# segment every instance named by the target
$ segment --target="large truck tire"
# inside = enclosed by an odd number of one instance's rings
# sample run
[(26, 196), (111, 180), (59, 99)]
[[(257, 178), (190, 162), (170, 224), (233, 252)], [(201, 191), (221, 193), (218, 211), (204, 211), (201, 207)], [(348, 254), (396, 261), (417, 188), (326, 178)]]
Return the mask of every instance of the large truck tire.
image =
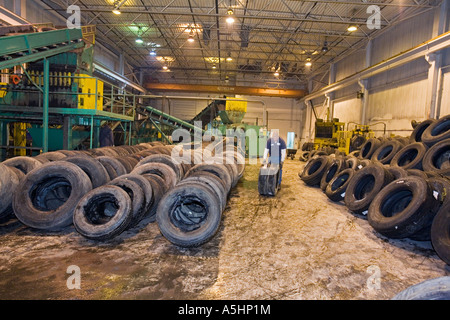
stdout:
[(129, 225), (132, 218), (132, 201), (126, 191), (119, 187), (114, 185), (106, 185), (92, 190), (82, 197), (78, 203), (74, 211), (73, 222), (74, 226), (78, 233), (87, 238), (93, 240), (102, 241), (113, 238), (123, 232)]
[(164, 195), (159, 204), (156, 217), (157, 222), (162, 235), (172, 243), (178, 246), (185, 247), (197, 247), (208, 241), (215, 235), (219, 228), (222, 214), (221, 213), (219, 200), (210, 189), (198, 183), (191, 183), (177, 186)]
[(391, 238), (404, 238), (412, 236), (424, 228), (436, 213), (439, 203), (433, 196), (432, 190), (426, 180), (416, 176), (410, 176), (394, 181), (381, 190), (373, 200), (370, 206), (368, 216), (368, 222), (376, 231), (385, 236)]
[(64, 161), (58, 161), (45, 164), (29, 172), (16, 189), (13, 198), (13, 209), (16, 216), (22, 223), (32, 228), (50, 230), (59, 230), (72, 224), (73, 218), (73, 212), (79, 200), (92, 189), (92, 184), (87, 174), (79, 167), (72, 163)]
[(417, 169), (421, 170), (423, 169), (422, 165), (422, 161), (429, 147), (420, 142), (416, 142), (408, 145), (404, 147), (400, 150), (396, 154), (391, 161), (390, 165), (394, 166), (398, 166), (406, 170), (409, 169)]
[(326, 196), (331, 200), (335, 202), (343, 201), (345, 196), (346, 190), (349, 183), (356, 172), (353, 168), (349, 168), (342, 171), (335, 176), (328, 184), (325, 190)]
[(370, 204), (377, 194), (388, 184), (394, 180), (392, 174), (381, 165), (377, 164), (371, 164), (355, 172), (355, 173), (347, 187), (344, 199), (345, 204), (350, 211), (365, 216), (367, 215)]

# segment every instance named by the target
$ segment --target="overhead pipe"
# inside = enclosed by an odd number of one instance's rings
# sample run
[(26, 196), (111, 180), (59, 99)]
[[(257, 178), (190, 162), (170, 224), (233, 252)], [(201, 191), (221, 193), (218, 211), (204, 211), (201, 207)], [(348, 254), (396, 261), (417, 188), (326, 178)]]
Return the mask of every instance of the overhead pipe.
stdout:
[(344, 88), (356, 83), (361, 80), (365, 80), (374, 76), (393, 69), (420, 58), (426, 57), (425, 55), (437, 52), (446, 48), (450, 47), (450, 31), (449, 31), (436, 37), (417, 46), (374, 65), (325, 87), (315, 92), (304, 97), (303, 100), (307, 101), (322, 97), (327, 93), (333, 92)]
[(102, 65), (97, 62), (93, 62), (94, 68), (94, 70), (105, 74), (117, 80), (118, 81), (123, 83), (131, 87), (142, 93), (147, 93), (146, 89), (139, 85), (131, 81), (122, 75), (114, 71), (113, 71)]

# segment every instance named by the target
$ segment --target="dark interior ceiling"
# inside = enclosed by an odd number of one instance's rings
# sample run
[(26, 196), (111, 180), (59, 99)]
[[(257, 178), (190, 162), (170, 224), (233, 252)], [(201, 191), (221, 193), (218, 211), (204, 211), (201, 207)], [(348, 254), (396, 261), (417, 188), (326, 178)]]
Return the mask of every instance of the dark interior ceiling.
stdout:
[[(274, 1), (252, 0), (80, 0), (73, 2), (81, 7), (83, 24), (95, 24), (97, 41), (123, 55), (135, 73), (144, 72), (145, 81), (158, 83), (232, 85), (294, 89), (305, 88), (309, 77), (327, 73), (331, 63), (363, 45), (374, 35), (411, 16), (434, 7), (440, 3), (421, 0), (402, 0), (380, 1), (358, 0), (336, 1), (332, 0), (316, 1), (280, 0)], [(371, 4), (377, 6), (381, 11), (380, 29), (370, 29), (366, 23), (371, 14), (366, 11)], [(44, 0), (46, 4), (60, 12), (67, 7), (67, 0)], [(234, 24), (226, 21), (230, 8), (233, 12)], [(351, 32), (347, 27), (354, 23), (358, 30)], [(119, 7), (120, 15), (112, 13), (113, 7)], [(141, 38), (143, 43), (137, 43), (136, 38)], [(304, 65), (309, 59), (312, 66)], [(225, 60), (231, 55), (232, 61)], [(153, 50), (157, 55), (149, 54)], [(189, 41), (190, 35), (194, 41)]]

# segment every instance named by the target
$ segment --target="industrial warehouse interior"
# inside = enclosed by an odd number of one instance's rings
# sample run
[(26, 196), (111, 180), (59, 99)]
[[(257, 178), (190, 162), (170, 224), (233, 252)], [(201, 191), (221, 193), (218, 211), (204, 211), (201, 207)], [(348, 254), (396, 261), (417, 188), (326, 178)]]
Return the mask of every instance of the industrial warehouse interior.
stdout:
[[(205, 316), (248, 315), (281, 316), (281, 308), (274, 301), (339, 300), (450, 300), (450, 0), (276, 0), (0, 0), (0, 300), (136, 300), (177, 301), (164, 314)], [(206, 302), (224, 302), (208, 308)]]

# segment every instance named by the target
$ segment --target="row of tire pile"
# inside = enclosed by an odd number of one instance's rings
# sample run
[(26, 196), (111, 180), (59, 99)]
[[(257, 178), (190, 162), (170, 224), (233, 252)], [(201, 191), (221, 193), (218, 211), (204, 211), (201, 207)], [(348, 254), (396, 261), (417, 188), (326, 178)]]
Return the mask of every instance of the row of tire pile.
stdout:
[(380, 234), (393, 239), (409, 238), (418, 241), (431, 241), (433, 247), (440, 258), (450, 265), (450, 114), (438, 120), (427, 120), (420, 123), (415, 127), (410, 137), (378, 138), (371, 138), (364, 143), (359, 151), (348, 155), (327, 155), (319, 152), (308, 160), (299, 176), (307, 185), (320, 187), (330, 200), (337, 202), (342, 201), (350, 211), (361, 217), (366, 218), (371, 226)]
[[(236, 185), (243, 171), (242, 165), (237, 165), (237, 157), (228, 152), (228, 164), (202, 164), (195, 153), (190, 163), (178, 163), (171, 157), (174, 146), (166, 146), (157, 141), (133, 146), (106, 147), (80, 151), (68, 151), (64, 150), (45, 153), (35, 157), (15, 157), (0, 163), (0, 222), (5, 222), (15, 217), (23, 224), (34, 229), (57, 231), (73, 225), (78, 233), (89, 239), (101, 241), (110, 239), (135, 226), (146, 217), (152, 222), (157, 221), (163, 235), (171, 241), (179, 245), (193, 246), (206, 242), (215, 234), (209, 230), (204, 231), (214, 221), (216, 231), (231, 188)], [(174, 196), (180, 204), (173, 207)], [(176, 234), (173, 228), (183, 230)]]

